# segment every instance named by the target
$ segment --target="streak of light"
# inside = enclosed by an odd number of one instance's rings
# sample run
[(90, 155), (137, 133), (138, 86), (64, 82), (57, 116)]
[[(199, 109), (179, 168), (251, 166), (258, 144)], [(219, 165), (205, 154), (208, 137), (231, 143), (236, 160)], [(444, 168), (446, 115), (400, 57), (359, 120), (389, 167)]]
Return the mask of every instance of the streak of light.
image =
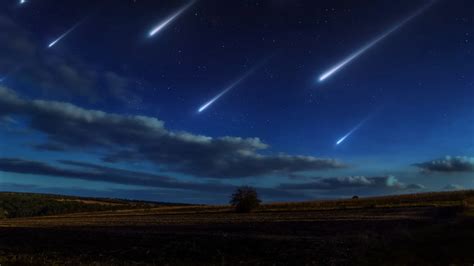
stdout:
[(366, 118), (358, 124), (342, 137), (336, 142), (336, 146), (341, 144), (349, 137), (361, 127), (370, 119), (372, 118), (372, 115)]
[(48, 48), (52, 48), (54, 46), (64, 38), (72, 32), (84, 22), (84, 20), (81, 20), (81, 21), (72, 26), (72, 27), (57, 38), (48, 45)]
[(197, 1), (194, 0), (189, 3), (178, 10), (173, 14), (161, 22), (150, 31), (148, 35), (150, 36), (148, 37), (152, 37), (158, 33), (171, 23), (183, 13)]
[(223, 90), (210, 100), (203, 105), (198, 109), (198, 113), (200, 113), (207, 109), (209, 107), (227, 93), (249, 77), (265, 64), (268, 60), (268, 58), (255, 66), (248, 71), (246, 72), (240, 77)]
[(361, 48), (344, 59), (319, 76), (318, 81), (322, 82), (337, 72), (351, 62), (363, 54), (368, 50), (387, 37), (392, 33), (396, 31), (403, 26), (416, 17), (421, 14), (434, 4), (435, 1), (431, 1), (431, 2), (425, 5), (397, 24)]

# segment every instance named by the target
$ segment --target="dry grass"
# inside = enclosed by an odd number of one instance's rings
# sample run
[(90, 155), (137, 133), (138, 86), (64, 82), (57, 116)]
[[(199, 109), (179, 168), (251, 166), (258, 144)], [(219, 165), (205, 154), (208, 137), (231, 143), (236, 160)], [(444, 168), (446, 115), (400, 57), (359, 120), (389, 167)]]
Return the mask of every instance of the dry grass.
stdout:
[(126, 205), (128, 204), (120, 203), (111, 202), (96, 200), (91, 200), (73, 199), (69, 199), (60, 198), (56, 199), (52, 199), (59, 202), (76, 202), (84, 204), (95, 204), (99, 205), (116, 206), (121, 206)]

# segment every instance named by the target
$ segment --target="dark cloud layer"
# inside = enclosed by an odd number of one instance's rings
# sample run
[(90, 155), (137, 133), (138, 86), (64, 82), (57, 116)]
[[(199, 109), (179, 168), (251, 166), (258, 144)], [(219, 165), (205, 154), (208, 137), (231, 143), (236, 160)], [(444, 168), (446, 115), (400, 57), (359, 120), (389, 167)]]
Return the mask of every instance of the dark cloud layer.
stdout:
[(59, 177), (84, 180), (89, 181), (97, 181), (128, 185), (133, 185), (158, 188), (185, 189), (204, 191), (219, 191), (232, 189), (233, 186), (209, 183), (189, 183), (179, 181), (170, 177), (120, 169), (107, 167), (93, 164), (70, 161), (59, 161), (62, 165), (68, 167), (60, 167), (36, 161), (25, 160), (14, 158), (0, 158), (0, 171), (24, 174), (28, 174), (44, 176)]
[(474, 172), (474, 158), (470, 157), (465, 157), (459, 156), (455, 157), (447, 156), (442, 159), (434, 160), (422, 163), (416, 164), (414, 165), (425, 171), (430, 172)]
[(318, 178), (311, 182), (301, 183), (286, 184), (282, 184), (278, 187), (281, 189), (296, 190), (331, 190), (353, 188), (362, 188), (385, 189), (420, 189), (425, 188), (421, 185), (417, 184), (413, 184), (407, 185), (401, 182), (396, 178), (392, 176), (371, 177), (359, 176), (347, 176), (345, 177), (340, 177)]
[(50, 150), (52, 146), (55, 150), (68, 149), (91, 149), (104, 151), (105, 155), (103, 159), (112, 162), (140, 160), (151, 162), (166, 170), (204, 177), (221, 178), (251, 177), (282, 173), (287, 174), (304, 171), (331, 169), (345, 167), (339, 162), (332, 159), (324, 159), (307, 156), (295, 156), (283, 154), (275, 155), (263, 155), (258, 152), (264, 150), (269, 146), (256, 138), (223, 137), (215, 138), (183, 132), (173, 132), (166, 129), (163, 122), (154, 118), (143, 116), (126, 116), (108, 113), (100, 111), (84, 109), (68, 103), (38, 100), (26, 100), (19, 97), (13, 91), (0, 87), (0, 116), (26, 116), (30, 122), (30, 127), (45, 134), (48, 138), (48, 143), (35, 147)]
[(450, 184), (446, 185), (443, 189), (448, 190), (461, 190), (466, 189), (463, 186), (455, 184)]
[[(227, 197), (235, 188), (236, 186), (212, 182), (183, 182), (171, 177), (121, 169), (81, 162), (64, 160), (59, 162), (62, 166), (56, 166), (42, 162), (12, 158), (0, 158), (0, 171), (23, 174), (29, 174), (37, 176), (46, 176), (100, 182), (105, 182), (124, 185), (140, 186), (146, 188), (149, 193), (154, 189), (183, 190), (192, 191), (206, 194), (210, 193), (215, 197)], [(297, 195), (280, 189), (264, 188), (258, 188), (258, 190), (265, 198), (301, 198), (303, 195)], [(21, 185), (26, 188), (28, 185)]]

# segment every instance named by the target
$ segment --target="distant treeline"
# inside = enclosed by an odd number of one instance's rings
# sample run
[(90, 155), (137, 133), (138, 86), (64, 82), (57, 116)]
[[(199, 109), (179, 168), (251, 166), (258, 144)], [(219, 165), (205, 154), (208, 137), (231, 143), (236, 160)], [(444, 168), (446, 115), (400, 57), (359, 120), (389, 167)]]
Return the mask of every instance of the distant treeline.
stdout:
[(286, 202), (261, 205), (259, 209), (261, 211), (302, 210), (321, 210), (344, 209), (349, 209), (372, 208), (383, 207), (387, 208), (394, 207), (421, 207), (432, 206), (436, 207), (463, 206), (471, 207), (474, 206), (474, 190), (466, 190), (462, 191), (431, 192), (411, 194), (393, 195), (373, 197), (361, 197), (355, 196), (349, 199), (335, 200), (324, 200), (301, 202)]
[(67, 214), (71, 213), (116, 210), (142, 208), (148, 208), (162, 206), (175, 206), (184, 204), (163, 203), (140, 201), (132, 201), (116, 199), (108, 199), (88, 198), (43, 194), (17, 193), (4, 192), (0, 194), (0, 218), (12, 218)]

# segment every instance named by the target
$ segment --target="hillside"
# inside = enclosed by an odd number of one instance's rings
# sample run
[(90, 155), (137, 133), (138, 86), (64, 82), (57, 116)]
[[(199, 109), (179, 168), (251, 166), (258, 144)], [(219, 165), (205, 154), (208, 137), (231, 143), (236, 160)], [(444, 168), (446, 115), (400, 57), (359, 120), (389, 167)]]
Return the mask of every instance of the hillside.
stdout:
[(0, 218), (15, 218), (41, 216), (56, 215), (87, 212), (108, 211), (113, 211), (127, 209), (143, 209), (164, 206), (177, 206), (182, 204), (139, 201), (117, 199), (95, 198), (80, 197), (59, 195), (26, 193), (0, 192)]

